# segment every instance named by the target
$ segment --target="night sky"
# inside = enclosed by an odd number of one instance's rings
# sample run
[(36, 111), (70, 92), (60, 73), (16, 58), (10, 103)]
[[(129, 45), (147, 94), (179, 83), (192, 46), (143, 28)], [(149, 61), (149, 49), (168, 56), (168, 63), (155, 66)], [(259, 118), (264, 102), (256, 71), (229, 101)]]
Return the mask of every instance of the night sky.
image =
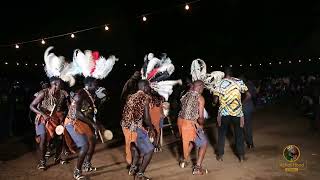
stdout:
[[(314, 58), (320, 56), (319, 46), (320, 34), (319, 2), (292, 2), (288, 3), (276, 1), (242, 1), (238, 0), (210, 1), (201, 0), (190, 5), (190, 11), (186, 12), (184, 6), (185, 1), (180, 0), (162, 1), (148, 1), (119, 1), (99, 3), (90, 2), (71, 5), (49, 4), (31, 8), (10, 6), (2, 6), (0, 11), (1, 23), (0, 44), (4, 45), (65, 33), (98, 25), (110, 24), (110, 32), (105, 32), (103, 28), (78, 34), (73, 40), (69, 36), (50, 40), (44, 45), (38, 42), (22, 45), (18, 50), (13, 47), (0, 47), (2, 67), (5, 61), (12, 64), (16, 62), (32, 64), (43, 62), (43, 52), (47, 46), (54, 46), (56, 55), (64, 55), (67, 59), (71, 59), (73, 50), (77, 48), (97, 50), (103, 55), (114, 54), (120, 58), (121, 66), (125, 63), (131, 64), (137, 64), (137, 68), (141, 66), (145, 53), (152, 52), (158, 53), (167, 52), (176, 65), (189, 65), (194, 58), (202, 58), (209, 64), (216, 67), (220, 65), (277, 62), (281, 59)], [(138, 16), (149, 13), (147, 22), (143, 22)]]

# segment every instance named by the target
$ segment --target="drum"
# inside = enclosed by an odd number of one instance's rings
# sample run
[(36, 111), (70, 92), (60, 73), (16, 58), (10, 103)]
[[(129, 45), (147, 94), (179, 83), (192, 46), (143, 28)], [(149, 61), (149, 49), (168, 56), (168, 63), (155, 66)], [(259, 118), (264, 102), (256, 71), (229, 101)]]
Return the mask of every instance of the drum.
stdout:
[(64, 127), (62, 125), (58, 125), (55, 129), (56, 134), (58, 135), (62, 135), (64, 131)]
[(105, 139), (108, 140), (112, 140), (113, 139), (113, 135), (112, 131), (108, 130), (105, 130), (103, 134)]

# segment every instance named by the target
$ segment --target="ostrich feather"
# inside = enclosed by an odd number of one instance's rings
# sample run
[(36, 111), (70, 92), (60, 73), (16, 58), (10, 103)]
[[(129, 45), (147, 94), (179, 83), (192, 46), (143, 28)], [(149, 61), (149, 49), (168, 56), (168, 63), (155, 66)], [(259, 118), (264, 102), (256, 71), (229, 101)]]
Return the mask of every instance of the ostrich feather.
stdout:
[(44, 54), (45, 67), (45, 71), (47, 75), (49, 78), (54, 76), (59, 77), (62, 71), (66, 64), (65, 60), (63, 56), (57, 56), (53, 53), (48, 53), (54, 48), (51, 46), (47, 48)]
[(191, 65), (191, 69), (192, 81), (200, 80), (204, 81), (205, 80), (207, 71), (206, 70), (206, 65), (204, 61), (200, 59), (197, 59), (193, 61)]
[(178, 84), (182, 85), (182, 81), (180, 80), (170, 80), (166, 81), (154, 82), (150, 84), (150, 87), (154, 90), (160, 94), (158, 95), (160, 95), (166, 99), (166, 102), (171, 94), (172, 94), (173, 90), (173, 86), (177, 85)]
[(86, 77), (90, 76), (91, 71), (94, 67), (94, 63), (92, 59), (91, 51), (86, 50), (84, 54), (80, 49), (76, 49), (74, 52), (73, 56), (73, 60), (81, 70), (82, 73), (84, 77)]
[(154, 57), (151, 59), (150, 60), (148, 55), (149, 62), (147, 66), (146, 73), (145, 72), (145, 77), (148, 77), (148, 75), (155, 67), (160, 61), (160, 59), (159, 59), (155, 57)]
[(106, 77), (111, 71), (116, 61), (118, 61), (118, 57), (117, 59), (116, 57), (112, 55), (107, 59), (105, 59), (105, 58), (101, 56), (96, 62), (96, 64), (94, 72), (92, 73), (92, 77), (99, 79), (102, 79)]

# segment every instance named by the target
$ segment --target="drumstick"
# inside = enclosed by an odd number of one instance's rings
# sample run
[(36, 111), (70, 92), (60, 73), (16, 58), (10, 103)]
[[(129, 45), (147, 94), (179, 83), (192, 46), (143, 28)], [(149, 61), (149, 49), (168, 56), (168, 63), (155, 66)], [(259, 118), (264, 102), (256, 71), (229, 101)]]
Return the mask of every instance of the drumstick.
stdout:
[(101, 130), (98, 130), (99, 136), (102, 142), (103, 144), (104, 142), (104, 140), (100, 131)]
[(55, 103), (51, 111), (50, 116), (52, 116), (54, 110), (56, 106), (56, 105)]

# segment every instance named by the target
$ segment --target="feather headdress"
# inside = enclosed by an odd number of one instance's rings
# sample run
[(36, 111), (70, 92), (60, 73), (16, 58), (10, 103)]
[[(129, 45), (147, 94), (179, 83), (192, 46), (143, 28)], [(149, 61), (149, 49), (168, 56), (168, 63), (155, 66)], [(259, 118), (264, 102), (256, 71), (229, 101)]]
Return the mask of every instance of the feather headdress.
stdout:
[(81, 72), (84, 77), (92, 77), (98, 79), (102, 79), (106, 77), (111, 71), (116, 61), (119, 59), (112, 55), (108, 57), (110, 58), (106, 59), (104, 57), (99, 55), (99, 53), (100, 52), (87, 50), (83, 52), (77, 48), (74, 52), (73, 57), (73, 67), (77, 67), (78, 68), (73, 68), (75, 71)]
[(73, 86), (75, 82), (74, 78), (73, 77), (74, 74), (68, 72), (71, 68), (71, 65), (65, 61), (64, 57), (62, 56), (57, 56), (53, 53), (49, 53), (53, 48), (52, 46), (47, 48), (44, 54), (45, 67), (45, 71), (47, 75), (49, 78), (56, 77), (60, 78), (61, 79), (66, 82), (68, 82), (70, 86)]
[(160, 58), (155, 57), (153, 53), (150, 53), (144, 57), (144, 64), (141, 70), (142, 79), (148, 80), (150, 83), (151, 88), (157, 92), (167, 100), (172, 93), (173, 91), (173, 86), (177, 84), (182, 84), (182, 80), (172, 81), (167, 81), (167, 80), (171, 75), (174, 71), (175, 69), (170, 58), (169, 58), (164, 52)]
[(225, 75), (224, 72), (218, 71), (214, 71), (208, 74), (207, 75), (206, 65), (204, 61), (200, 59), (197, 59), (193, 61), (191, 65), (191, 71), (192, 79), (193, 81), (200, 80), (204, 82), (206, 88), (210, 90), (211, 92), (215, 89), (217, 84), (223, 79)]

